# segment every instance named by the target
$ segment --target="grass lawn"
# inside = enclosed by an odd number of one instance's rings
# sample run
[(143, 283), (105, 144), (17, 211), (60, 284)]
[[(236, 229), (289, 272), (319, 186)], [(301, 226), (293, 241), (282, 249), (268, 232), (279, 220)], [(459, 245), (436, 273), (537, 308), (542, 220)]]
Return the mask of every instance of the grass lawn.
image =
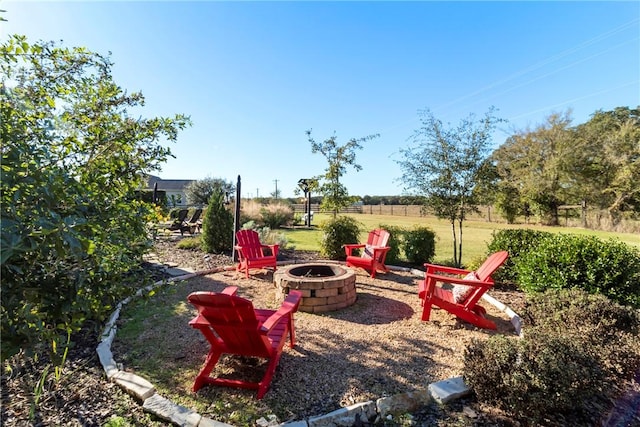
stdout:
[[(517, 228), (526, 228), (559, 233), (589, 235), (594, 235), (602, 239), (614, 238), (635, 247), (640, 248), (640, 235), (628, 233), (617, 233), (559, 226), (554, 227), (526, 224), (511, 224), (474, 220), (468, 220), (463, 223), (463, 254), (462, 258), (464, 265), (477, 259), (485, 259), (487, 245), (492, 239), (492, 233), (500, 229)], [(406, 228), (410, 228), (414, 226), (427, 226), (436, 233), (436, 249), (435, 262), (439, 262), (453, 258), (453, 243), (451, 225), (448, 221), (439, 219), (433, 216), (419, 217), (414, 217), (368, 214), (347, 214), (362, 224), (361, 242), (365, 242), (369, 231), (380, 226), (381, 224)], [(331, 218), (330, 214), (314, 214), (313, 229), (302, 228), (279, 230), (285, 234), (289, 244), (299, 250), (319, 250), (322, 233), (319, 227), (323, 222)]]

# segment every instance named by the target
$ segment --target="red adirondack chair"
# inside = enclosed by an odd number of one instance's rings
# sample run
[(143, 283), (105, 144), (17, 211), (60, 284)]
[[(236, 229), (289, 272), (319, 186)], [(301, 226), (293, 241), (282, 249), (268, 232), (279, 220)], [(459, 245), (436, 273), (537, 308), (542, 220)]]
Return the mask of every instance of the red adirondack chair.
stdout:
[[(253, 389), (257, 389), (257, 398), (261, 399), (266, 393), (279, 361), (288, 334), (291, 348), (295, 345), (294, 319), (293, 314), (297, 311), (302, 292), (293, 290), (287, 296), (278, 310), (255, 309), (249, 300), (236, 296), (237, 286), (229, 286), (219, 293), (201, 291), (192, 293), (188, 296), (188, 301), (198, 309), (198, 315), (188, 323), (193, 327), (201, 331), (211, 346), (204, 365), (195, 380), (193, 387), (194, 393), (206, 384)], [(210, 375), (222, 354), (229, 354), (270, 359), (261, 382), (249, 382), (235, 379), (212, 377)]]
[[(386, 255), (390, 248), (387, 244), (390, 236), (389, 232), (383, 229), (376, 229), (369, 232), (367, 244), (347, 244), (343, 245), (346, 252), (346, 264), (350, 267), (359, 267), (369, 271), (372, 278), (374, 279), (377, 271), (385, 272), (389, 271), (385, 264)], [(353, 255), (354, 249), (360, 249), (361, 253), (359, 256)]]
[[(491, 254), (475, 272), (456, 268), (430, 264), (426, 264), (425, 280), (419, 283), (419, 297), (421, 298), (423, 307), (422, 320), (427, 321), (429, 320), (432, 305), (436, 305), (463, 320), (482, 328), (491, 329), (496, 329), (495, 322), (485, 318), (486, 312), (483, 307), (477, 304), (483, 294), (493, 286), (494, 282), (491, 276), (508, 258), (508, 254), (505, 250)], [(450, 290), (435, 285), (439, 282), (450, 284), (454, 287)], [(446, 274), (451, 276), (441, 275)]]
[(277, 256), (279, 248), (278, 244), (266, 245), (261, 243), (257, 232), (253, 230), (239, 230), (236, 234), (236, 243), (235, 250), (237, 251), (238, 259), (237, 271), (245, 270), (245, 275), (248, 279), (250, 269), (259, 269), (267, 267), (272, 267), (275, 272), (277, 265)]

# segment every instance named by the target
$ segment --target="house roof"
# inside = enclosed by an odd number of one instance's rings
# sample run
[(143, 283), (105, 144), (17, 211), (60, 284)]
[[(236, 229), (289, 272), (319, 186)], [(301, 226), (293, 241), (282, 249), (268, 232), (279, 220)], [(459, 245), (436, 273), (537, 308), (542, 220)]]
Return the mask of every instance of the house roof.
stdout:
[(176, 191), (183, 190), (191, 183), (196, 180), (172, 179), (167, 180), (151, 175), (150, 175), (148, 179), (148, 188), (153, 189), (156, 182), (158, 185), (158, 190), (163, 190)]

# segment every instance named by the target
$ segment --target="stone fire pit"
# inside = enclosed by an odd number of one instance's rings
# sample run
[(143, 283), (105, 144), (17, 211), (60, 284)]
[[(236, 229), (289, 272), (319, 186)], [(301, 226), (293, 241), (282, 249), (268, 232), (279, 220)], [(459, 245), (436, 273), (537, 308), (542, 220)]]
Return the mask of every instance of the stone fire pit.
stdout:
[(356, 300), (356, 276), (354, 271), (338, 265), (328, 264), (301, 264), (279, 267), (274, 274), (274, 282), (277, 289), (277, 296), (281, 301), (288, 294), (290, 289), (302, 291), (302, 299), (298, 310), (316, 313), (338, 310), (354, 304)]

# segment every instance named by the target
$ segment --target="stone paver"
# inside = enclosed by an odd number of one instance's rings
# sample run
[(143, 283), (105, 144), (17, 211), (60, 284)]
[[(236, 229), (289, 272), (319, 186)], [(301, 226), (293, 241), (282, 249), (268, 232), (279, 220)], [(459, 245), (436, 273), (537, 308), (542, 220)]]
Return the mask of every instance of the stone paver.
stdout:
[(376, 404), (372, 401), (361, 403), (342, 408), (324, 415), (309, 418), (307, 422), (309, 427), (338, 427), (342, 426), (346, 427), (350, 427), (359, 422), (365, 422), (374, 421), (377, 415)]
[(431, 395), (438, 403), (445, 404), (455, 399), (466, 396), (471, 393), (471, 389), (464, 383), (463, 377), (455, 377), (430, 384), (428, 388)]
[(116, 382), (119, 386), (139, 400), (144, 401), (155, 394), (155, 387), (150, 382), (143, 378), (128, 372), (120, 371), (111, 377), (111, 380)]

